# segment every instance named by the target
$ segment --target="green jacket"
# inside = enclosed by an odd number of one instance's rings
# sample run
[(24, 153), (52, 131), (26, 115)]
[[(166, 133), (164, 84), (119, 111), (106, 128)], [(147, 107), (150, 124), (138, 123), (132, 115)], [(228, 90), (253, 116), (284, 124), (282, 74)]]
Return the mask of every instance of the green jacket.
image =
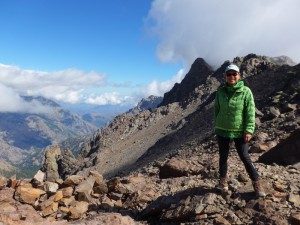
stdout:
[(214, 107), (214, 112), (215, 128), (216, 134), (224, 137), (233, 138), (237, 138), (242, 137), (244, 133), (248, 133), (253, 134), (255, 127), (255, 105), (253, 95), (250, 89), (246, 86), (245, 86), (243, 81), (239, 81), (236, 85), (232, 87), (226, 83), (218, 88), (216, 95)]

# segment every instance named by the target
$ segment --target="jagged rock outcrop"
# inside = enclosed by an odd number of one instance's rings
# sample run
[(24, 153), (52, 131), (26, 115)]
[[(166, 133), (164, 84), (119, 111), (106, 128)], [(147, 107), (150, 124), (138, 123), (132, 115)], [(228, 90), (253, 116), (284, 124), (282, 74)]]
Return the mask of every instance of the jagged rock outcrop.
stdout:
[(56, 161), (58, 166), (58, 172), (61, 178), (64, 179), (70, 174), (74, 174), (76, 171), (78, 167), (78, 161), (75, 157), (70, 149), (66, 148), (62, 151), (62, 154), (58, 157)]
[(160, 105), (161, 106), (169, 104), (175, 102), (179, 102), (183, 103), (189, 99), (189, 98), (194, 97), (190, 94), (192, 94), (194, 89), (205, 82), (207, 79), (208, 75), (210, 75), (213, 71), (212, 67), (206, 63), (204, 59), (198, 57), (192, 65), (190, 70), (186, 75), (184, 79), (182, 80), (180, 84), (176, 83), (172, 89), (168, 92), (164, 94), (164, 96), (163, 100)]
[(58, 165), (57, 162), (62, 153), (58, 145), (53, 145), (55, 146), (50, 146), (46, 149), (45, 154), (45, 158), (43, 166), (41, 170), (46, 172), (46, 180), (53, 182), (61, 177), (60, 176), (58, 169)]

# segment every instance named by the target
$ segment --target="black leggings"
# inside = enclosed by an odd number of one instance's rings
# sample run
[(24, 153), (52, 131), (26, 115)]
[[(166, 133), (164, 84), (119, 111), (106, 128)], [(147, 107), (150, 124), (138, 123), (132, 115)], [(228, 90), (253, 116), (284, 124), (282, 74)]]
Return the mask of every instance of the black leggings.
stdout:
[[(240, 158), (244, 164), (246, 170), (252, 181), (256, 181), (260, 178), (253, 164), (248, 152), (249, 147), (247, 143), (245, 143), (243, 138), (234, 138), (235, 146), (237, 150), (237, 152)], [(220, 178), (226, 178), (227, 174), (227, 162), (229, 151), (230, 138), (220, 137), (222, 136), (217, 135), (217, 137), (219, 148), (219, 157), (220, 155), (219, 162), (219, 168)]]

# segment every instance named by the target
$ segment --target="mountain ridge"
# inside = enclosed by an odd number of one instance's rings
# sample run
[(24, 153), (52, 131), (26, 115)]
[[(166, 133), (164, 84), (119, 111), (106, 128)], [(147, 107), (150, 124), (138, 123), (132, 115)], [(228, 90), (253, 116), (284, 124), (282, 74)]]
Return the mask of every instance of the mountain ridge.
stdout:
[[(208, 138), (213, 138), (212, 106), (214, 97), (214, 93), (223, 80), (223, 73), (224, 69), (231, 61), (226, 61), (215, 71), (202, 59), (196, 59), (187, 75), (183, 80), (181, 84), (175, 84), (172, 90), (166, 93), (162, 102), (155, 110), (146, 110), (136, 115), (124, 114), (118, 116), (106, 127), (98, 131), (89, 143), (85, 143), (77, 160), (78, 164), (73, 167), (72, 171), (85, 174), (92, 169), (99, 171), (105, 176), (109, 177), (118, 174), (118, 172), (128, 170), (130, 165), (136, 168), (135, 164), (139, 164), (143, 159), (147, 158), (146, 162), (150, 162), (149, 157), (153, 155), (153, 160), (161, 154), (164, 156), (176, 153), (180, 147), (181, 136), (184, 137), (184, 142), (202, 142)], [(246, 83), (253, 89), (254, 95), (258, 106), (261, 110), (262, 104), (266, 104), (267, 97), (275, 93), (291, 83), (291, 79), (298, 79), (297, 66), (290, 66), (282, 62), (276, 65), (276, 60), (273, 60), (269, 57), (250, 54), (244, 57), (235, 57), (232, 62), (241, 67), (241, 74)], [(286, 71), (291, 70), (289, 78), (283, 76), (282, 82), (277, 82), (276, 77), (281, 75), (282, 70)], [(261, 77), (266, 73), (265, 82), (261, 82)], [(272, 87), (263, 87), (266, 83), (271, 84)], [(113, 153), (114, 159), (110, 158)], [(284, 58), (289, 63), (288, 58)], [(161, 150), (166, 148), (171, 150)]]

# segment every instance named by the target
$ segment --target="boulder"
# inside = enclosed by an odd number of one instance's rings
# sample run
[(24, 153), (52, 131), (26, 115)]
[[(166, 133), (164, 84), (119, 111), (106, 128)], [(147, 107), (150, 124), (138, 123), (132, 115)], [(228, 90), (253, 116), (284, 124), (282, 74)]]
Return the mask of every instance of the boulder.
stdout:
[(91, 195), (95, 181), (95, 178), (92, 176), (89, 177), (81, 183), (75, 188), (75, 192), (77, 195), (78, 202), (79, 201), (83, 201), (90, 202), (92, 197), (91, 196)]
[(76, 219), (80, 219), (88, 210), (88, 203), (86, 202), (80, 201), (76, 201), (73, 206), (70, 207), (69, 216), (69, 218), (74, 220)]
[(259, 162), (265, 163), (268, 164), (276, 163), (280, 165), (288, 165), (295, 164), (299, 162), (300, 162), (300, 129), (297, 129), (286, 139), (259, 157)]
[(176, 158), (172, 158), (160, 168), (160, 172), (159, 174), (160, 178), (165, 178), (176, 177), (187, 176), (191, 174), (199, 174), (202, 172), (203, 168), (203, 166), (196, 162), (190, 162)]
[(38, 189), (30, 187), (19, 186), (16, 190), (15, 195), (15, 199), (21, 202), (33, 205), (33, 206), (35, 205), (37, 200), (39, 199), (41, 195), (46, 194), (46, 192), (40, 189)]

